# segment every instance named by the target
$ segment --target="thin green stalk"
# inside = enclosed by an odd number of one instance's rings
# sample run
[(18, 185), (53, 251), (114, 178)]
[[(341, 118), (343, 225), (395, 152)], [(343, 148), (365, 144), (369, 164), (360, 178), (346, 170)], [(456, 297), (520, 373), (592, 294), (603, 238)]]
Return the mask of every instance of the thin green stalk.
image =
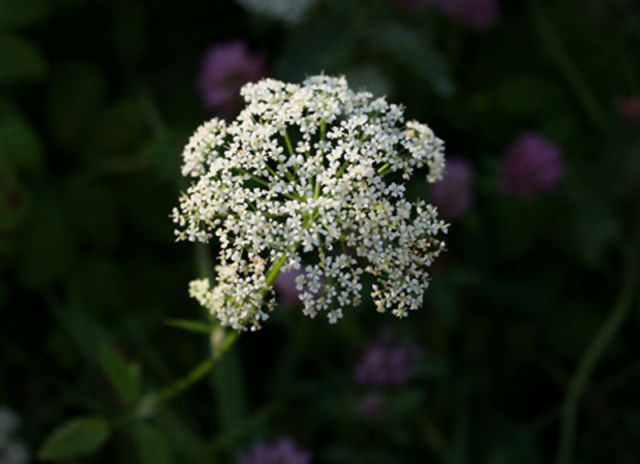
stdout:
[(163, 402), (169, 400), (178, 395), (196, 383), (211, 371), (216, 364), (221, 360), (223, 356), (235, 343), (238, 337), (238, 332), (229, 332), (224, 341), (212, 354), (209, 358), (205, 359), (194, 368), (185, 376), (160, 391), (157, 396), (157, 402)]
[(294, 151), (288, 132), (285, 131), (284, 139), (290, 156), (292, 156), (294, 155)]
[[(230, 332), (218, 346), (216, 350), (212, 352), (211, 356), (201, 362), (185, 375), (176, 381), (155, 393), (151, 393), (142, 401), (137, 410), (137, 417), (145, 417), (157, 409), (160, 404), (168, 401), (176, 397), (196, 383), (208, 374), (218, 363), (222, 359), (224, 355), (235, 343), (238, 337), (237, 332)], [(129, 419), (123, 422), (128, 422)]]
[(282, 266), (286, 263), (287, 259), (287, 255), (283, 255), (268, 269), (265, 281), (265, 287), (272, 287), (280, 273)]
[(377, 171), (379, 175), (385, 175), (387, 170), (390, 166), (390, 163), (386, 163), (381, 167)]
[[(241, 361), (236, 350), (228, 352), (237, 336), (237, 332), (223, 332), (220, 338), (214, 333), (211, 340), (211, 357), (205, 360), (193, 370), (204, 375), (217, 366), (213, 373), (213, 382), (217, 404), (219, 409), (219, 422), (223, 428), (231, 427), (243, 418), (247, 410), (247, 403), (241, 366)], [(199, 275), (207, 277), (212, 284), (215, 282), (215, 274), (211, 257), (207, 246), (203, 244), (196, 244), (196, 259)], [(220, 358), (226, 353), (225, 359)], [(219, 326), (220, 331), (224, 330)], [(231, 338), (232, 342), (228, 343)]]
[[(219, 412), (219, 420), (221, 427), (225, 430), (232, 428), (242, 421), (248, 411), (246, 397), (246, 390), (243, 378), (240, 354), (235, 350), (229, 351), (237, 334), (236, 332), (223, 333), (222, 343), (218, 341), (215, 332), (212, 336), (211, 342), (212, 346), (212, 359), (206, 360), (196, 367), (190, 376), (200, 378), (217, 366), (213, 373), (213, 378)], [(197, 262), (201, 274), (207, 276), (212, 283), (215, 279), (210, 256), (206, 246), (199, 244), (196, 249)], [(287, 256), (283, 255), (268, 269), (265, 283), (267, 288), (272, 286), (277, 278), (282, 267), (286, 262)], [(233, 336), (231, 343), (227, 341)], [(224, 358), (220, 359), (224, 353)]]
[(572, 460), (576, 433), (576, 425), (579, 402), (597, 363), (629, 314), (632, 306), (635, 288), (634, 256), (629, 252), (623, 284), (618, 299), (609, 316), (583, 354), (575, 373), (569, 384), (562, 410), (562, 417), (560, 441), (555, 464), (570, 464)]
[(572, 61), (561, 40), (553, 28), (538, 0), (527, 0), (527, 4), (539, 37), (547, 49), (558, 68), (568, 82), (571, 88), (575, 93), (576, 97), (594, 126), (602, 130), (608, 129), (610, 125), (597, 100), (589, 88), (582, 75)]
[(316, 178), (314, 188), (314, 200), (316, 200), (320, 197), (321, 191), (321, 184)]

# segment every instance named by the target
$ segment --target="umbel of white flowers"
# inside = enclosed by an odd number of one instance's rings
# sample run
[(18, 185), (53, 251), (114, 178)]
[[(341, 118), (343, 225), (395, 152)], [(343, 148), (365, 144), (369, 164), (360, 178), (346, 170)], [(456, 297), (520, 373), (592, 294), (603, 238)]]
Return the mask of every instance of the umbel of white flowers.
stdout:
[(332, 323), (341, 317), (343, 309), (360, 304), (363, 272), (374, 276), (370, 294), (379, 312), (391, 311), (400, 318), (421, 306), (428, 279), (428, 268), (445, 246), (439, 237), (449, 226), (438, 219), (435, 207), (422, 201), (407, 201), (402, 181), (410, 178), (416, 168), (426, 167), (428, 182), (439, 180), (444, 168), (443, 142), (424, 124), (403, 121), (403, 108), (367, 93), (350, 91), (345, 79), (321, 75), (308, 78), (300, 86), (269, 79), (244, 86), (241, 93), (248, 105), (231, 124), (215, 117), (195, 131), (184, 151), (182, 173), (193, 181), (173, 213), (178, 240), (206, 242), (216, 240), (220, 248), (216, 283), (198, 279), (190, 283), (190, 294), (225, 325), (239, 330), (259, 328), (275, 305), (273, 283), (281, 271), (300, 269), (296, 283), (305, 314), (312, 317), (325, 312)]

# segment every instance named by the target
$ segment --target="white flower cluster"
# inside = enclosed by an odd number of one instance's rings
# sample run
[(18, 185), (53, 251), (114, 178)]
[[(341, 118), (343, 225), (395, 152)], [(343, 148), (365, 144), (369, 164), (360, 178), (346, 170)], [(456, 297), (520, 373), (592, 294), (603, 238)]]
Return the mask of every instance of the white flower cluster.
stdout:
[(428, 279), (428, 268), (445, 246), (438, 235), (447, 231), (447, 225), (438, 219), (435, 207), (422, 201), (408, 202), (402, 180), (408, 179), (416, 168), (426, 167), (428, 182), (439, 180), (444, 168), (443, 144), (426, 125), (415, 122), (403, 123), (403, 109), (365, 92), (350, 91), (344, 78), (321, 76), (309, 77), (300, 86), (267, 79), (241, 89), (247, 106), (231, 124), (215, 118), (198, 129), (184, 150), (183, 174), (194, 179), (173, 215), (179, 240), (207, 242), (214, 237), (220, 245), (218, 280), (212, 289), (209, 280), (192, 281), (189, 293), (223, 323), (236, 329), (257, 328), (268, 315), (262, 308), (274, 309), (273, 284), (280, 271), (301, 270), (296, 282), (305, 314), (312, 317), (324, 311), (332, 323), (341, 317), (343, 308), (358, 305), (363, 288), (362, 275), (369, 272), (375, 279), (370, 293), (379, 312), (390, 310), (400, 318), (421, 306)]
[(291, 25), (297, 24), (301, 22), (309, 9), (316, 3), (316, 0), (237, 0), (238, 3), (248, 10), (256, 14), (267, 16), (280, 20)]
[(29, 457), (29, 453), (25, 445), (20, 441), (15, 438), (15, 432), (20, 425), (20, 419), (12, 410), (4, 406), (0, 406), (0, 464), (26, 464), (30, 461)]

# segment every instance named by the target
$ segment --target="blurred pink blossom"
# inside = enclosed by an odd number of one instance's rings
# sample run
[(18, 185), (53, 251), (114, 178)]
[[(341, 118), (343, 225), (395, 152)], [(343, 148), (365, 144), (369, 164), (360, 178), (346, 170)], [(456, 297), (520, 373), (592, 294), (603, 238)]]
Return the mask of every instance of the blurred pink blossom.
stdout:
[(564, 163), (562, 149), (553, 142), (536, 133), (530, 132), (525, 132), (518, 137), (507, 152), (504, 160), (502, 174), (502, 188), (507, 193), (516, 195), (524, 199), (531, 199), (542, 193), (554, 190), (561, 180), (564, 174)]
[(234, 40), (229, 42), (219, 44), (209, 49), (204, 56), (197, 84), (204, 106), (212, 110), (220, 116), (234, 116), (242, 107), (243, 102), (239, 92), (242, 86), (247, 83), (257, 81), (266, 76), (265, 56), (250, 52), (244, 42), (240, 40)]
[(388, 334), (383, 334), (380, 338), (367, 347), (354, 371), (354, 378), (357, 383), (364, 386), (403, 386), (416, 375), (418, 362), (422, 354), (422, 350), (414, 344), (394, 341)]
[(284, 306), (293, 306), (301, 303), (300, 296), (300, 292), (296, 287), (295, 278), (303, 274), (303, 269), (290, 269), (280, 273), (274, 284), (274, 287), (277, 293), (279, 303)]
[(311, 454), (305, 450), (300, 449), (294, 441), (290, 438), (283, 438), (272, 444), (267, 444), (261, 443), (254, 446), (251, 450), (244, 453), (240, 456), (239, 463), (242, 464), (309, 464), (311, 461)]
[(430, 186), (430, 192), (432, 201), (445, 218), (454, 219), (463, 215), (472, 207), (474, 200), (472, 186), (474, 178), (474, 172), (472, 166), (466, 160), (459, 158), (450, 158), (447, 162), (443, 179), (435, 183)]

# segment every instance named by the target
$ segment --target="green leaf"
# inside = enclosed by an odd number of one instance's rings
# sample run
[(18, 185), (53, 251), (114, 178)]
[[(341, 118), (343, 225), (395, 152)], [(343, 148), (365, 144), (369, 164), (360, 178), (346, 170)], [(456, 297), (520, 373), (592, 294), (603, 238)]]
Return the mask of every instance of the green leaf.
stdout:
[(167, 445), (167, 441), (155, 427), (149, 424), (141, 424), (136, 428), (135, 438), (141, 464), (171, 464), (172, 460)]
[(49, 0), (0, 0), (0, 28), (5, 28), (27, 26), (34, 24), (42, 20), (49, 14), (51, 7)]
[(80, 63), (67, 63), (55, 71), (48, 101), (48, 118), (49, 128), (55, 142), (64, 148), (69, 148), (79, 141), (82, 135), (87, 131), (92, 120), (96, 117), (107, 90), (107, 83), (105, 77), (94, 67), (88, 64)]
[(172, 319), (165, 321), (165, 324), (171, 327), (185, 330), (193, 332), (209, 334), (213, 331), (214, 327), (210, 325), (200, 321), (181, 319)]
[(142, 58), (147, 47), (147, 38), (150, 36), (147, 32), (148, 18), (148, 10), (141, 5), (132, 2), (130, 3), (123, 3), (120, 7), (115, 19), (113, 27), (113, 42), (116, 46), (116, 49), (124, 63), (128, 66), (132, 66)]
[(551, 113), (565, 102), (565, 95), (560, 87), (551, 80), (533, 75), (512, 75), (500, 82), (495, 89), (495, 95), (496, 105), (506, 114), (512, 116), (546, 115)]
[(44, 188), (39, 195), (34, 197), (29, 216), (24, 220), (24, 233), (20, 234), (17, 241), (18, 251), (21, 255), (19, 264), (18, 273), (23, 285), (30, 289), (41, 289), (67, 276), (72, 269), (76, 254), (75, 244), (69, 230), (68, 224), (64, 217), (56, 191), (51, 188)]
[(168, 181), (174, 181), (180, 172), (180, 158), (179, 154), (184, 143), (185, 138), (176, 136), (172, 134), (168, 134), (168, 136), (160, 138), (155, 138), (146, 143), (143, 147), (140, 153), (141, 158), (150, 162), (155, 168), (161, 178)]
[(96, 123), (91, 130), (85, 148), (85, 155), (94, 161), (96, 154), (128, 154), (141, 141), (141, 137), (146, 128), (146, 123), (142, 108), (138, 101), (133, 99), (124, 99), (113, 104), (102, 112), (98, 117)]
[(433, 47), (412, 30), (398, 24), (387, 24), (371, 32), (370, 39), (374, 44), (405, 68), (414, 72), (421, 78), (428, 82), (438, 95), (444, 97), (451, 97), (455, 91), (455, 86), (452, 73), (447, 63)]
[(4, 175), (0, 165), (0, 232), (10, 232), (16, 229), (22, 223), (26, 216), (29, 208), (30, 199), (30, 192), (27, 191), (9, 177)]
[[(113, 187), (104, 182), (96, 182), (89, 178), (84, 178), (77, 176), (61, 187), (62, 195), (62, 204), (70, 225), (80, 242), (88, 244), (93, 250), (105, 250), (110, 252), (117, 247), (122, 237), (121, 224), (119, 220), (117, 208), (111, 191)], [(94, 296), (105, 301), (102, 294)], [(107, 295), (109, 302), (113, 301), (110, 294)], [(107, 289), (108, 293), (114, 289)]]
[[(322, 72), (331, 73), (342, 72), (348, 63), (350, 54), (355, 42), (351, 36), (352, 30), (346, 27), (338, 27), (332, 22), (316, 22), (297, 29), (291, 34), (288, 41), (280, 53), (274, 67), (276, 76), (286, 80), (299, 81), (309, 75)], [(322, 44), (321, 48), (316, 44)]]
[(39, 452), (39, 458), (43, 460), (60, 461), (78, 457), (90, 455), (96, 451), (105, 443), (109, 436), (111, 431), (110, 425), (101, 417), (93, 416), (87, 416), (73, 419), (60, 426), (46, 439), (45, 443)]
[(0, 168), (11, 175), (15, 175), (17, 171), (24, 169), (32, 170), (38, 167), (43, 156), (43, 148), (37, 133), (25, 122), (17, 118), (13, 118), (0, 124)]
[(39, 78), (45, 73), (46, 67), (45, 60), (31, 42), (19, 36), (15, 35), (4, 34), (0, 36), (0, 84), (9, 83), (15, 81)]
[(122, 355), (115, 350), (112, 346), (107, 343), (103, 343), (100, 348), (100, 356), (101, 364), (111, 384), (122, 403), (128, 406), (134, 405), (139, 399), (141, 395), (140, 374), (138, 364), (127, 362)]

